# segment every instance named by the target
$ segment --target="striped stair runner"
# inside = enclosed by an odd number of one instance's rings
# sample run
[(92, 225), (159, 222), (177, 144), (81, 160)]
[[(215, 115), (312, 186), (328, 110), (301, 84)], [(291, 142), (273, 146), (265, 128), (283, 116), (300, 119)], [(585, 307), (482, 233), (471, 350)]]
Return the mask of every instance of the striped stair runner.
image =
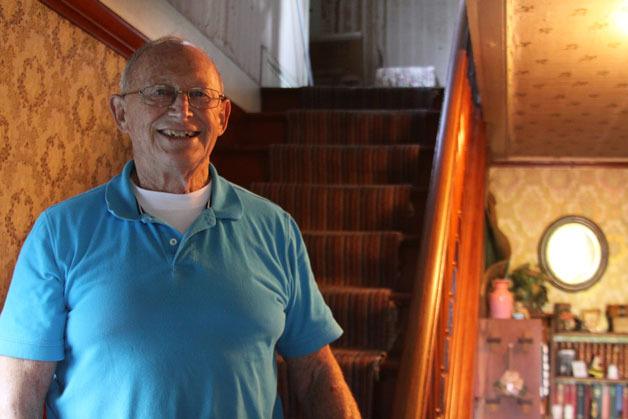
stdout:
[(419, 145), (411, 144), (385, 146), (377, 145), (303, 145), (282, 144), (271, 146), (270, 159), (272, 182), (280, 182), (286, 179), (290, 179), (294, 182), (317, 184), (392, 184), (399, 183), (426, 184), (427, 176), (421, 167), (431, 162), (432, 152)]
[(301, 229), (314, 230), (401, 230), (407, 225), (414, 213), (414, 208), (411, 201), (413, 189), (412, 185), (318, 185), (295, 183), (253, 183), (251, 189), (255, 192), (270, 199), (292, 214), (299, 224)]
[(332, 310), (336, 319), (345, 332), (342, 337), (334, 343), (334, 347), (390, 350), (397, 336), (397, 319), (398, 315), (396, 307), (391, 298), (393, 291), (389, 288), (377, 288), (334, 286), (321, 287), (322, 294)]
[[(331, 345), (364, 418), (389, 418), (379, 401), (378, 382), (384, 361), (395, 354), (405, 311), (399, 294), (402, 268), (401, 250), (409, 236), (416, 237), (420, 226), (430, 170), (442, 91), (430, 89), (388, 89), (305, 88), (301, 89), (272, 89), (280, 100), (298, 109), (286, 111), (286, 142), (269, 146), (269, 181), (253, 183), (251, 189), (281, 206), (293, 215), (301, 229), (321, 292), (345, 332), (343, 336)], [(286, 380), (285, 363), (279, 362), (280, 389), (286, 418), (295, 419), (303, 417)], [(267, 91), (263, 99), (266, 110), (285, 111), (280, 103), (273, 108)], [(330, 109), (324, 109), (324, 103), (329, 103)]]
[(354, 232), (346, 231), (334, 232), (304, 231), (303, 235), (309, 254), (313, 270), (320, 285), (343, 285), (363, 287), (379, 287), (388, 286), (396, 289), (400, 269), (399, 262), (399, 249), (404, 235), (397, 231), (365, 232)]
[(372, 144), (385, 145), (411, 143), (433, 144), (437, 132), (439, 112), (431, 110), (387, 110), (383, 111), (365, 110), (318, 110), (304, 111), (288, 111), (288, 139), (290, 143), (299, 144)]
[(284, 111), (288, 109), (298, 109), (302, 108), (313, 109), (418, 109), (427, 109), (440, 110), (442, 103), (443, 93), (442, 89), (422, 88), (385, 88), (319, 87), (304, 87), (294, 89), (272, 88), (262, 89), (262, 101), (265, 111)]

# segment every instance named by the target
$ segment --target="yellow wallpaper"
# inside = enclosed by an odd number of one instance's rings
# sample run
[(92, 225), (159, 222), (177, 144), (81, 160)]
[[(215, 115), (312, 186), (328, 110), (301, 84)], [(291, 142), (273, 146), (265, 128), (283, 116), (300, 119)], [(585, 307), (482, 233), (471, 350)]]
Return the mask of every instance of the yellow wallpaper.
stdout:
[(0, 307), (4, 300), (19, 248), (38, 214), (48, 206), (104, 182), (119, 170), (130, 154), (129, 142), (118, 134), (108, 110), (108, 95), (117, 90), (118, 76), (124, 64), (124, 59), (35, 0), (0, 0), (0, 177), (2, 184), (0, 191), (0, 230), (5, 239), (0, 258)]
[(605, 234), (609, 245), (609, 261), (607, 269), (601, 280), (588, 290), (575, 293), (568, 293), (549, 285), (549, 302), (544, 311), (551, 311), (555, 302), (571, 302), (573, 312), (579, 315), (582, 309), (598, 308), (604, 311), (607, 304), (628, 303), (628, 198), (628, 169), (602, 168), (492, 167), (489, 173), (489, 186), (497, 201), (496, 209), (500, 228), (508, 237), (512, 246), (511, 269), (523, 263), (538, 263), (537, 250), (538, 243), (545, 228), (558, 217), (569, 214), (582, 215), (596, 222)]

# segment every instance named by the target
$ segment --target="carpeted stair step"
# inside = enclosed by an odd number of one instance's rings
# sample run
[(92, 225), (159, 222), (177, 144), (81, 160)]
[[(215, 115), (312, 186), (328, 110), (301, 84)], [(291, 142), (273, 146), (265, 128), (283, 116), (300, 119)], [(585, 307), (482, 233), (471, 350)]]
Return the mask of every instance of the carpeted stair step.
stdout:
[(262, 110), (267, 111), (285, 111), (289, 109), (318, 109), (322, 108), (335, 109), (428, 109), (441, 110), (443, 94), (443, 88), (413, 88), (393, 87), (387, 88), (359, 87), (303, 87), (301, 88), (262, 88), (261, 92), (262, 100)]
[(283, 181), (323, 184), (385, 184), (406, 183), (427, 185), (433, 154), (431, 149), (418, 145), (411, 144), (383, 146), (379, 145), (304, 145), (284, 144), (270, 146), (270, 180), (274, 182)]
[(316, 231), (304, 231), (303, 235), (308, 251), (313, 271), (319, 284), (324, 285), (342, 285), (376, 287), (381, 287), (385, 286), (395, 288), (400, 275), (399, 256), (401, 243), (404, 237), (400, 232), (390, 231), (381, 232), (345, 231), (338, 232)]
[(416, 210), (412, 203), (413, 193), (419, 192), (410, 185), (370, 185), (366, 186), (338, 185), (318, 185), (275, 183), (252, 183), (251, 190), (267, 198), (281, 206), (293, 216), (302, 230), (403, 230), (414, 226), (408, 223)]
[(342, 337), (333, 343), (334, 347), (371, 349), (387, 351), (391, 349), (398, 335), (397, 325), (398, 313), (397, 307), (393, 300), (393, 291), (389, 288), (374, 288), (335, 286), (320, 286), (321, 292), (325, 300), (331, 309), (336, 319), (344, 331)]
[(287, 134), (288, 143), (301, 144), (399, 144), (405, 143), (429, 145), (433, 145), (436, 137), (439, 115), (438, 111), (428, 110), (363, 110), (354, 111), (326, 110), (292, 111), (287, 112), (288, 121)]
[[(379, 377), (381, 367), (386, 358), (385, 354), (379, 351), (370, 351), (346, 349), (332, 349), (333, 353), (341, 368), (344, 376), (356, 400), (363, 419), (371, 419), (375, 395), (375, 387)], [(290, 390), (288, 383), (287, 363), (278, 356), (278, 391), (281, 396), (285, 419), (302, 419), (306, 417), (302, 412), (295, 396)]]

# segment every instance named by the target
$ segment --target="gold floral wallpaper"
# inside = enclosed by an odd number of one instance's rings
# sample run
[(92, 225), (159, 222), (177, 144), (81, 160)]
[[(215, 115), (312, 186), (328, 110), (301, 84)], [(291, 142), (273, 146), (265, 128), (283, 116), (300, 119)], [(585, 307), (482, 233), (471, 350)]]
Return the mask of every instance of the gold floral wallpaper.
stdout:
[(0, 0), (0, 159), (0, 230), (5, 239), (0, 258), (0, 307), (4, 301), (16, 258), (25, 237), (39, 213), (48, 206), (104, 182), (120, 169), (130, 154), (130, 146), (127, 140), (117, 133), (108, 109), (108, 95), (116, 91), (119, 74), (124, 64), (124, 59), (37, 1), (33, 0)]
[(555, 0), (509, 0), (507, 6), (507, 59), (508, 127), (507, 156), (522, 158), (526, 157), (604, 159), (628, 158), (628, 103), (628, 11), (624, 0), (579, 0), (575, 1)]
[(500, 228), (509, 239), (512, 247), (511, 269), (523, 263), (538, 263), (537, 246), (543, 232), (552, 221), (563, 215), (573, 214), (585, 216), (598, 224), (606, 236), (609, 246), (609, 262), (605, 273), (601, 280), (587, 290), (574, 293), (565, 292), (549, 285), (549, 303), (544, 309), (551, 312), (554, 302), (571, 302), (573, 312), (579, 316), (581, 309), (598, 308), (604, 312), (606, 304), (628, 303), (628, 178), (628, 169), (592, 167), (587, 168), (539, 167), (492, 167), (489, 173), (489, 187), (495, 196), (497, 203), (496, 209)]

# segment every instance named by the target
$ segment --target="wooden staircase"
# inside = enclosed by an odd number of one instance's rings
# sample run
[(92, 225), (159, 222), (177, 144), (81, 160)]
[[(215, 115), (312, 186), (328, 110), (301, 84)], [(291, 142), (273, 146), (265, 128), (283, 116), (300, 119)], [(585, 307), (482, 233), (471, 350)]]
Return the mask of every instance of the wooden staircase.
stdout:
[[(357, 401), (364, 418), (382, 419), (391, 417), (393, 395), (399, 359), (402, 349), (410, 294), (416, 274), (420, 235), (442, 97), (441, 89), (391, 88), (326, 88), (262, 89), (263, 111), (258, 114), (235, 115), (230, 128), (217, 146), (214, 161), (222, 175), (277, 203), (293, 215), (301, 228), (320, 289), (345, 333), (332, 347)], [(284, 371), (280, 375), (280, 385), (287, 419), (301, 417), (299, 410), (289, 392)]]

